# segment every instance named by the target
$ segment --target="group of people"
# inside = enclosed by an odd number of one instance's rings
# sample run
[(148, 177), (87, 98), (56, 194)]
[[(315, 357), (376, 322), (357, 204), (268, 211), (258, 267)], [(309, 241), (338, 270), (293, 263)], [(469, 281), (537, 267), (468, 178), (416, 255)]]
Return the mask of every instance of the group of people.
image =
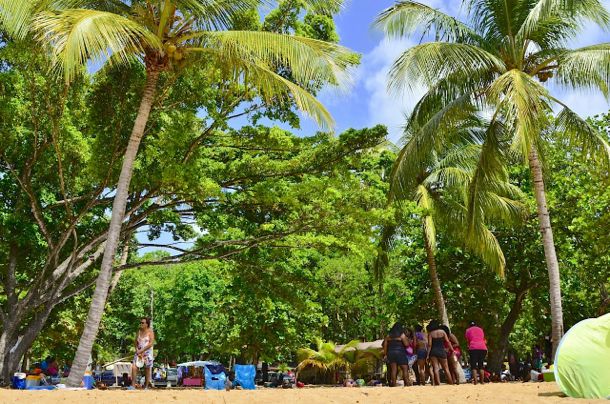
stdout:
[(34, 363), (33, 367), (32, 374), (39, 375), (43, 377), (57, 377), (64, 376), (69, 372), (69, 368), (64, 368), (63, 373), (60, 373), (59, 365), (56, 359), (52, 356), (48, 356), (43, 361)]
[[(426, 384), (427, 374), (431, 374), (431, 385), (440, 385), (441, 381), (440, 374), (442, 368), (447, 384), (459, 384), (462, 372), (460, 363), (462, 354), (458, 338), (452, 333), (448, 326), (441, 324), (436, 320), (432, 320), (425, 328), (418, 324), (414, 329), (404, 328), (400, 323), (396, 323), (389, 331), (383, 342), (384, 358), (389, 368), (389, 386), (395, 386), (397, 382), (398, 369), (400, 368), (405, 386), (411, 386), (410, 369), (414, 370), (417, 384), (422, 385)], [(473, 384), (484, 383), (485, 378), (484, 367), (484, 361), (487, 354), (487, 349), (484, 330), (472, 321), (464, 334), (468, 345), (468, 354)]]

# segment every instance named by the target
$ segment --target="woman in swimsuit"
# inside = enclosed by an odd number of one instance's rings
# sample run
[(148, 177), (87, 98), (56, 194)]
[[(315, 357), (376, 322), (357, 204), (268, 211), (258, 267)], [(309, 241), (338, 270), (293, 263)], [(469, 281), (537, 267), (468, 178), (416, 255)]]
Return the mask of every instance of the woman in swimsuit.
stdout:
[(422, 326), (418, 324), (415, 327), (415, 342), (417, 358), (417, 370), (419, 378), (419, 385), (426, 385), (426, 361), (428, 353), (427, 336), (424, 331)]
[(155, 338), (154, 333), (150, 327), (151, 320), (147, 316), (140, 319), (140, 326), (135, 339), (135, 345), (136, 351), (134, 355), (132, 366), (132, 380), (134, 385), (136, 384), (138, 369), (136, 363), (139, 357), (144, 362), (145, 372), (145, 387), (151, 386), (150, 379), (151, 381), (151, 372), (153, 364), (153, 346)]
[(448, 326), (442, 324), (441, 329), (448, 335), (449, 343), (445, 343), (445, 349), (447, 353), (448, 364), (455, 384), (458, 385), (460, 373), (459, 368), (459, 357), (461, 354), (461, 350), (456, 336), (452, 334)]
[(448, 384), (453, 384), (453, 379), (450, 372), (447, 359), (447, 353), (445, 349), (445, 343), (447, 343), (450, 348), (451, 344), (446, 333), (442, 330), (437, 322), (434, 321), (429, 324), (427, 329), (428, 333), (428, 356), (430, 359), (432, 364), (434, 376), (433, 383), (435, 385), (440, 385), (440, 379), (439, 370), (442, 365), (447, 379)]
[(390, 386), (394, 387), (396, 384), (398, 366), (400, 366), (402, 373), (405, 386), (411, 385), (408, 366), (408, 359), (406, 349), (409, 344), (407, 337), (403, 331), (403, 327), (397, 322), (390, 330), (383, 343), (384, 353), (390, 368)]

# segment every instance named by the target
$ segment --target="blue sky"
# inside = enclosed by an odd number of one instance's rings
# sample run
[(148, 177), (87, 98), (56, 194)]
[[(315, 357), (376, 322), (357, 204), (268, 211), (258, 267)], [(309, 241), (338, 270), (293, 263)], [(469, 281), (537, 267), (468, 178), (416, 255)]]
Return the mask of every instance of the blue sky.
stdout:
[[(335, 19), (341, 39), (341, 44), (363, 55), (361, 66), (354, 72), (351, 89), (342, 92), (326, 91), (320, 94), (320, 99), (330, 111), (336, 122), (337, 134), (350, 127), (360, 128), (374, 125), (380, 123), (388, 126), (391, 141), (397, 142), (400, 137), (400, 127), (404, 120), (404, 115), (409, 112), (421, 94), (405, 94), (402, 99), (390, 96), (386, 91), (386, 80), (387, 72), (392, 63), (404, 50), (416, 43), (409, 39), (389, 42), (371, 27), (371, 23), (380, 11), (394, 4), (394, 0), (348, 0), (346, 7)], [(610, 110), (610, 105), (601, 94), (593, 92), (577, 93), (560, 91), (552, 88), (553, 94), (559, 97), (574, 110), (584, 116), (593, 115)], [(589, 26), (573, 44), (574, 47), (603, 42), (610, 42), (610, 35), (593, 26)], [(419, 0), (424, 3), (458, 17), (464, 17), (464, 12), (460, 10), (461, 0)], [(303, 134), (307, 135), (317, 130), (316, 124), (305, 118), (302, 123)], [(606, 8), (610, 10), (610, 0), (604, 0)]]

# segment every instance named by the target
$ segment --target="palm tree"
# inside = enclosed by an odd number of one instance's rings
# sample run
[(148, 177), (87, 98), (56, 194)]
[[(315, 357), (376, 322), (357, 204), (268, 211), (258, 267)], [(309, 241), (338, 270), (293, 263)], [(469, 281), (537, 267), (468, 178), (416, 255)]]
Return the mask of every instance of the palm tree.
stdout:
[(553, 123), (559, 134), (568, 137), (573, 145), (607, 162), (609, 147), (596, 130), (563, 103), (549, 93), (544, 84), (551, 79), (558, 86), (570, 89), (597, 89), (607, 96), (610, 73), (610, 43), (569, 50), (568, 44), (588, 22), (607, 28), (610, 23), (610, 16), (599, 0), (462, 0), (469, 19), (465, 23), (432, 8), (414, 1), (400, 1), (380, 14), (375, 22), (388, 36), (399, 37), (414, 34), (431, 35), (436, 39), (408, 49), (396, 60), (390, 72), (389, 87), (395, 91), (410, 90), (420, 85), (426, 86), (427, 92), (413, 109), (411, 120), (423, 128), (418, 134), (420, 148), (410, 156), (414, 160), (426, 155), (431, 147), (442, 143), (446, 133), (437, 130), (438, 126), (455, 120), (465, 111), (472, 110), (491, 118), (483, 143), (483, 149), (471, 187), (468, 207), (472, 231), (473, 216), (481, 207), (475, 195), (481, 183), (496, 175), (493, 169), (498, 160), (488, 157), (499, 149), (509, 150), (528, 164), (533, 178), (540, 228), (549, 276), (553, 341), (555, 349), (563, 333), (563, 321), (560, 286), (560, 274), (544, 187), (543, 172), (545, 131), (551, 128), (552, 107), (559, 106), (561, 110)]
[[(188, 62), (196, 63), (199, 58), (218, 62), (230, 78), (247, 82), (258, 89), (261, 98), (270, 103), (294, 102), (298, 108), (311, 116), (322, 126), (332, 127), (331, 115), (315, 98), (302, 87), (317, 83), (340, 83), (342, 75), (350, 62), (351, 53), (346, 49), (333, 44), (308, 38), (265, 32), (229, 31), (232, 19), (240, 14), (258, 6), (261, 0), (25, 0), (18, 2), (11, 0), (0, 0), (0, 27), (18, 39), (30, 35), (51, 47), (57, 71), (62, 71), (68, 82), (77, 75), (90, 60), (123, 65), (138, 60), (145, 65), (146, 79), (139, 108), (124, 156), (113, 204), (108, 236), (95, 291), (68, 382), (72, 386), (79, 385), (87, 365), (103, 312), (108, 292), (127, 201), (133, 166), (155, 97), (161, 72), (180, 70)], [(319, 12), (333, 12), (341, 4), (342, 0), (307, 0), (303, 2)], [(291, 81), (273, 70), (279, 66), (290, 72)]]
[(446, 133), (445, 143), (430, 149), (428, 156), (423, 156), (415, 163), (412, 156), (419, 147), (417, 134), (422, 128), (418, 127), (416, 122), (410, 120), (405, 127), (405, 144), (398, 156), (392, 172), (389, 199), (400, 203), (405, 200), (414, 200), (420, 212), (424, 245), (438, 312), (443, 323), (449, 326), (449, 322), (440, 281), (438, 277), (435, 254), (436, 246), (437, 224), (441, 225), (449, 238), (465, 247), (481, 258), (487, 266), (496, 271), (500, 276), (504, 276), (505, 260), (498, 241), (486, 224), (498, 220), (512, 222), (522, 220), (525, 211), (524, 207), (519, 201), (522, 197), (520, 190), (508, 182), (508, 175), (502, 166), (496, 167), (496, 176), (479, 188), (475, 196), (480, 202), (481, 209), (472, 218), (473, 231), (467, 237), (469, 193), (476, 172), (477, 164), (483, 151), (479, 142), (484, 133), (484, 122), (471, 115), (465, 115), (461, 123), (452, 122), (452, 126), (438, 128)]
[(357, 348), (360, 341), (356, 339), (340, 347), (331, 342), (325, 342), (319, 338), (315, 339), (316, 349), (306, 348), (302, 348), (297, 351), (297, 358), (299, 362), (296, 369), (298, 379), (298, 373), (308, 368), (312, 368), (325, 375), (329, 372), (344, 371), (349, 375), (353, 367), (361, 366), (366, 363), (379, 359), (381, 355), (378, 351), (373, 349), (359, 350)]

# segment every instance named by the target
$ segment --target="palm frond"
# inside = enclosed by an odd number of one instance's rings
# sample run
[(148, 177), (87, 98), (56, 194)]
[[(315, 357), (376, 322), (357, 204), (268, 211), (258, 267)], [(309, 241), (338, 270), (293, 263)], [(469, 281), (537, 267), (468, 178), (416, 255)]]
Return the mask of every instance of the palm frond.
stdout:
[(316, 13), (320, 14), (331, 15), (339, 13), (344, 6), (345, 0), (301, 0), (301, 3), (306, 7)]
[(257, 88), (262, 99), (269, 104), (275, 104), (293, 101), (300, 110), (309, 116), (322, 128), (333, 129), (334, 121), (331, 115), (321, 102), (313, 95), (301, 87), (281, 76), (261, 62), (230, 58), (221, 51), (207, 48), (190, 48), (190, 51), (204, 53), (216, 59), (224, 70), (228, 71), (232, 75), (232, 79), (250, 84)]
[(373, 275), (376, 282), (380, 285), (385, 277), (386, 270), (389, 265), (389, 253), (392, 248), (393, 241), (396, 235), (397, 227), (392, 224), (386, 224), (382, 227), (380, 240), (377, 246), (377, 253), (373, 267)]
[(193, 21), (196, 27), (200, 30), (210, 31), (215, 30), (223, 30), (231, 27), (235, 17), (242, 13), (256, 8), (262, 3), (268, 2), (263, 0), (171, 0), (172, 5), (176, 7), (180, 14), (184, 16), (191, 16), (195, 17)]
[(577, 148), (583, 152), (585, 156), (589, 156), (600, 161), (607, 166), (610, 166), (610, 146), (602, 134), (576, 113), (563, 104), (564, 109), (556, 116), (555, 125), (557, 132), (567, 137), (572, 147)]
[(375, 19), (374, 25), (385, 33), (388, 37), (404, 37), (412, 34), (417, 31), (421, 31), (422, 35), (433, 33), (438, 41), (459, 42), (478, 42), (480, 38), (476, 32), (465, 24), (455, 18), (427, 5), (413, 1), (400, 1), (385, 10)]
[(346, 48), (332, 43), (298, 36), (280, 34), (269, 32), (237, 31), (225, 31), (223, 32), (204, 32), (196, 33), (177, 40), (188, 41), (196, 48), (205, 48), (217, 50), (230, 59), (238, 59), (260, 63), (270, 66), (279, 66), (290, 70), (291, 77), (298, 83), (302, 85), (322, 81), (341, 86), (346, 84), (348, 78), (347, 69), (352, 65), (351, 58), (355, 54)]
[(539, 26), (547, 21), (554, 19), (577, 21), (580, 20), (589, 20), (607, 29), (610, 24), (610, 15), (603, 5), (599, 0), (540, 0), (530, 9), (528, 14), (518, 31), (516, 37), (518, 41), (523, 41), (529, 39)]
[(610, 43), (605, 43), (569, 51), (562, 52), (557, 58), (556, 62), (558, 67), (555, 73), (558, 83), (571, 89), (599, 89), (606, 97), (610, 96), (609, 88), (610, 78)]
[(311, 367), (320, 370), (325, 371), (329, 369), (329, 367), (326, 363), (312, 359), (305, 359), (301, 361), (300, 361), (298, 365), (297, 366), (297, 370), (300, 371), (306, 368)]
[(484, 200), (485, 188), (491, 183), (507, 181), (507, 176), (503, 160), (500, 154), (500, 139), (504, 136), (505, 128), (499, 120), (494, 117), (488, 126), (475, 169), (472, 175), (472, 179), (469, 185), (468, 199), (466, 203), (467, 213), (467, 232), (469, 235), (473, 233), (477, 224), (485, 217), (485, 208), (486, 204)]
[(466, 246), (478, 256), (479, 256), (484, 263), (498, 274), (502, 279), (504, 276), (506, 262), (503, 252), (495, 235), (485, 225), (479, 224), (474, 230), (469, 237), (466, 238)]
[(399, 199), (410, 199), (421, 174), (430, 166), (430, 162), (435, 158), (435, 152), (447, 149), (449, 145), (460, 143), (469, 133), (469, 126), (477, 120), (473, 116), (474, 108), (470, 101), (470, 95), (465, 95), (454, 100), (430, 115), (425, 111), (416, 108), (410, 117), (405, 128), (405, 145), (398, 155), (393, 167), (390, 193), (391, 197)]
[(18, 1), (12, 0), (0, 0), (0, 27), (11, 36), (16, 38), (23, 39), (29, 31), (32, 18), (36, 11), (39, 2), (31, 0)]
[(34, 24), (39, 31), (39, 39), (48, 41), (53, 45), (54, 57), (56, 65), (63, 73), (67, 80), (71, 80), (77, 73), (90, 60), (98, 61), (110, 58), (121, 63), (129, 63), (135, 49), (140, 54), (144, 53), (147, 48), (160, 49), (161, 45), (156, 36), (140, 24), (125, 17), (113, 13), (84, 9), (70, 9), (57, 12), (50, 11), (39, 13), (36, 17)]
[(440, 80), (456, 73), (464, 77), (472, 77), (480, 75), (482, 71), (492, 71), (502, 74), (505, 70), (504, 63), (496, 56), (476, 46), (467, 44), (446, 42), (430, 42), (412, 47), (401, 55), (391, 67), (389, 74), (388, 88), (396, 92), (406, 90), (411, 92), (420, 86), (431, 87)]
[(353, 339), (346, 344), (342, 346), (341, 350), (337, 354), (342, 355), (349, 351), (354, 351), (361, 342), (359, 339)]
[(112, 11), (119, 10), (126, 11), (130, 9), (123, 3), (117, 0), (0, 0), (0, 27), (11, 36), (17, 39), (23, 39), (34, 28), (33, 24), (37, 14), (47, 11), (58, 11), (77, 8), (82, 8), (95, 9), (105, 11)]
[(549, 103), (550, 95), (547, 90), (530, 76), (519, 70), (512, 69), (501, 76), (491, 85), (486, 93), (486, 98), (496, 109), (496, 114), (501, 111), (506, 123), (514, 133), (512, 145), (513, 150), (518, 153), (526, 160), (535, 139), (547, 122), (547, 113), (552, 111)]

